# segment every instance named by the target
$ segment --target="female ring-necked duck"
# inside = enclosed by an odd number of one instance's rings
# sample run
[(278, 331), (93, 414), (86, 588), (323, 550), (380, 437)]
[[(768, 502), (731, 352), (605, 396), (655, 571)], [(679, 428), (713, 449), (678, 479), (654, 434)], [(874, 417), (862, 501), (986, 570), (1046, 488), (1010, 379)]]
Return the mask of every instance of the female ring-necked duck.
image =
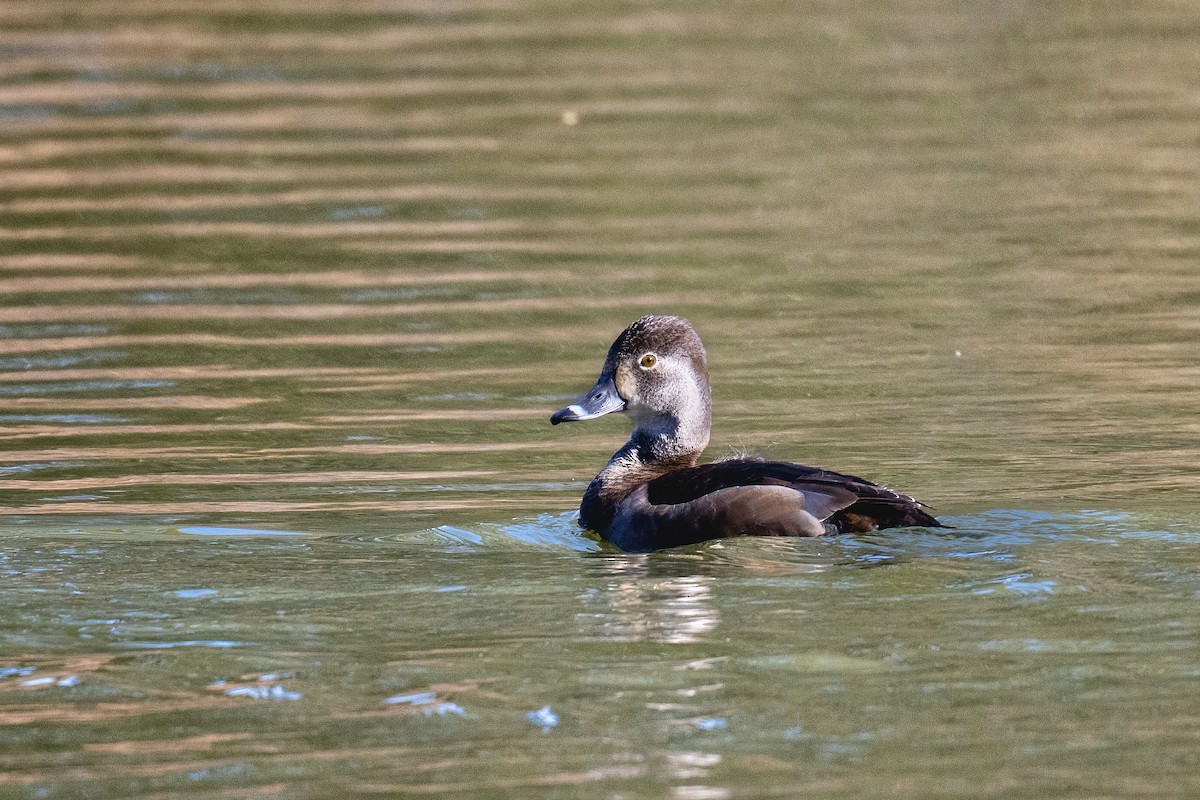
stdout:
[(625, 551), (644, 551), (739, 535), (820, 536), (824, 534), (906, 526), (945, 527), (910, 497), (857, 477), (796, 464), (743, 457), (697, 466), (697, 459), (708, 443), (711, 423), (711, 401), (705, 349), (692, 326), (680, 317), (647, 315), (627, 327), (612, 344), (595, 387), (575, 403), (553, 414), (551, 423), (588, 420), (619, 411), (633, 420), (632, 436), (588, 486), (580, 508), (580, 524)]

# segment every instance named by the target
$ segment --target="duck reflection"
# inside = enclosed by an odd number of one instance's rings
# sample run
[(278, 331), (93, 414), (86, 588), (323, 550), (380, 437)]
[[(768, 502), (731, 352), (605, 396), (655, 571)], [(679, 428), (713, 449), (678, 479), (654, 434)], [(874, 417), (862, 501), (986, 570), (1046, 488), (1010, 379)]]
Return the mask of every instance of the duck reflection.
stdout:
[[(714, 560), (713, 554), (602, 554), (588, 560), (593, 572), (592, 587), (580, 597), (584, 608), (578, 615), (581, 637), (612, 642), (720, 645), (716, 633), (721, 620), (716, 592), (725, 567)], [(612, 698), (642, 707), (638, 713), (648, 726), (659, 731), (655, 738), (666, 744), (636, 754), (648, 773), (669, 786), (667, 796), (674, 800), (726, 800), (734, 795), (728, 787), (713, 784), (711, 772), (723, 760), (719, 753), (696, 748), (724, 734), (726, 705), (721, 699), (726, 686), (720, 668), (729, 658), (723, 652), (699, 657), (693, 648), (676, 651), (681, 658), (655, 659), (653, 667), (645, 662), (640, 648), (616, 648), (633, 656), (631, 672), (622, 671), (621, 688)]]
[(705, 641), (721, 620), (713, 600), (713, 577), (696, 573), (677, 562), (656, 561), (652, 555), (627, 555), (597, 559), (601, 577), (608, 580), (602, 588), (589, 591), (582, 598), (587, 610), (579, 615), (585, 636), (624, 641), (647, 641), (669, 643), (692, 643)]

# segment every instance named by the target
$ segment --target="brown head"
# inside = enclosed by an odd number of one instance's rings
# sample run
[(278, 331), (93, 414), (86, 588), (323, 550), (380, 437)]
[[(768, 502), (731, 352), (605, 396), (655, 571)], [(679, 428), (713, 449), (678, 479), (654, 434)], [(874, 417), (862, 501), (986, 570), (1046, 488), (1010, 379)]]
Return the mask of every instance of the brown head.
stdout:
[(612, 344), (595, 387), (575, 403), (551, 416), (551, 423), (588, 420), (614, 412), (623, 412), (632, 419), (634, 426), (631, 442), (645, 455), (652, 455), (656, 458), (676, 458), (684, 454), (698, 454), (707, 444), (711, 419), (711, 403), (705, 350), (697, 333), (685, 319), (673, 316), (647, 315), (627, 327)]

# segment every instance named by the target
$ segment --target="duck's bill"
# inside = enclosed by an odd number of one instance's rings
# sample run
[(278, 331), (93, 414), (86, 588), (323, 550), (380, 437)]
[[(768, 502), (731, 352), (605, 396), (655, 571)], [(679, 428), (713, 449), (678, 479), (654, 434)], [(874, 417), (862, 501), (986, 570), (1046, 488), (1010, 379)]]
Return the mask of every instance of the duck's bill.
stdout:
[(612, 378), (601, 378), (596, 386), (575, 403), (553, 414), (550, 421), (554, 426), (561, 422), (590, 420), (608, 414), (625, 410), (625, 403), (619, 395)]

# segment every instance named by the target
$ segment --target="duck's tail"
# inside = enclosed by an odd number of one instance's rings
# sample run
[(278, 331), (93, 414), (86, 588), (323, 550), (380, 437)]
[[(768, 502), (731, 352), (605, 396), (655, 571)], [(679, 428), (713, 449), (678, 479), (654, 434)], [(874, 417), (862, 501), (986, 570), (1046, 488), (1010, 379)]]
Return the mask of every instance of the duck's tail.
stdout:
[(863, 499), (838, 512), (831, 521), (843, 532), (862, 532), (879, 529), (905, 527), (950, 528), (922, 508), (920, 502), (902, 495), (895, 499)]

